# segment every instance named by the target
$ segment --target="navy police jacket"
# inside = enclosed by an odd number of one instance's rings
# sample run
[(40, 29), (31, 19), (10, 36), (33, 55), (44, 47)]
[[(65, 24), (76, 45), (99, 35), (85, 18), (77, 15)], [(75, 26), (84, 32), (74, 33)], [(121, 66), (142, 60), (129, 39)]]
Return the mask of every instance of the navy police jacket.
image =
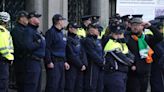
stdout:
[(98, 66), (102, 66), (103, 64), (104, 59), (103, 56), (103, 51), (102, 46), (100, 40), (97, 39), (97, 36), (89, 35), (85, 38), (84, 39), (84, 47), (87, 55), (88, 63), (92, 63), (92, 62), (98, 65)]
[(154, 49), (155, 54), (154, 52), (153, 57), (154, 62), (152, 63), (158, 63), (160, 68), (163, 70), (164, 70), (164, 40), (163, 40), (157, 44)]
[(23, 43), (24, 45), (24, 41), (21, 40), (24, 39), (23, 33), (24, 35), (25, 30), (27, 27), (19, 23), (17, 23), (14, 28), (11, 32), (12, 40), (13, 38), (14, 51), (14, 55), (16, 58), (25, 53), (24, 49), (25, 50)]
[(47, 64), (51, 62), (52, 62), (51, 57), (57, 57), (66, 59), (65, 58), (65, 53), (66, 43), (66, 39), (62, 31), (62, 29), (60, 30), (58, 29), (54, 26), (52, 26), (46, 33), (46, 62)]
[(72, 33), (68, 33), (67, 42), (66, 48), (66, 52), (67, 62), (72, 65), (73, 65), (78, 68), (81, 69), (83, 65), (87, 66), (87, 59), (86, 54), (81, 41), (77, 35)]
[(26, 49), (28, 55), (29, 54), (40, 58), (44, 58), (45, 54), (45, 48), (46, 44), (45, 39), (37, 30), (38, 27), (36, 26), (32, 26), (34, 25), (29, 24), (27, 28), (24, 33), (24, 45)]

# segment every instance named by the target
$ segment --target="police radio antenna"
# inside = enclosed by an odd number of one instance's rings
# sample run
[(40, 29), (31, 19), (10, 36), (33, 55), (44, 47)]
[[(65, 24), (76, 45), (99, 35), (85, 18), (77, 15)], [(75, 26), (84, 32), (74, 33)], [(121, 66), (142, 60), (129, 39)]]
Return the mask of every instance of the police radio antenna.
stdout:
[(163, 33), (163, 38), (164, 36), (164, 21), (163, 23), (162, 31)]
[(3, 6), (3, 11), (5, 11), (5, 0), (3, 0), (3, 1), (2, 4), (3, 2), (2, 8)]
[(164, 38), (164, 19), (162, 22), (162, 32)]

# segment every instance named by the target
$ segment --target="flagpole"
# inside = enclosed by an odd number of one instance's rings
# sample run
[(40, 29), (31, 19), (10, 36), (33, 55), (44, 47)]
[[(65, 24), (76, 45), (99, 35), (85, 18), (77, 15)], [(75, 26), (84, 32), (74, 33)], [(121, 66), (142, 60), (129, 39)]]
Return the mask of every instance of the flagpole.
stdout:
[(2, 4), (3, 2), (3, 11), (5, 11), (5, 0), (3, 0)]
[(164, 36), (164, 22), (163, 24), (163, 30), (162, 28), (163, 38)]

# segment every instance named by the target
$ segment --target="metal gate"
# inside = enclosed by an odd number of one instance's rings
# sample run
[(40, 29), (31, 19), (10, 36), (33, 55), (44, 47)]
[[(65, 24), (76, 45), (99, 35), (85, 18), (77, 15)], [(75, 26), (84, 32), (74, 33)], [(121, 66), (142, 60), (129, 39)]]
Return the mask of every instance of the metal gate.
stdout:
[(68, 20), (69, 22), (74, 21), (78, 22), (79, 23), (80, 23), (80, 19), (83, 15), (87, 15), (91, 14), (91, 0), (68, 0)]
[(12, 22), (15, 21), (17, 12), (18, 12), (25, 9), (25, 0), (0, 0), (0, 11), (4, 11), (8, 12), (11, 16), (11, 20)]

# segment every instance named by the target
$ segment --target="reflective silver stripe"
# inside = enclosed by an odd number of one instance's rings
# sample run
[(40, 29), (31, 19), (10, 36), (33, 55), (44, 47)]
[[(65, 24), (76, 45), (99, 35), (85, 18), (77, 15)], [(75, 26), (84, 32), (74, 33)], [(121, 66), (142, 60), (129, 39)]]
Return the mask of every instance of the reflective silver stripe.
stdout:
[(10, 46), (9, 48), (8, 46), (8, 49), (12, 49), (14, 48)]
[(116, 53), (110, 52), (114, 58), (118, 60), (120, 62), (126, 65), (128, 65), (128, 64), (116, 55), (114, 54)]
[(9, 43), (10, 46), (13, 44), (11, 40)]
[(12, 40), (12, 39), (10, 36), (8, 40), (9, 42), (10, 47), (13, 43)]
[(118, 63), (115, 61), (114, 60), (115, 65), (115, 69), (118, 70)]
[(3, 56), (5, 56), (10, 53), (8, 52), (2, 53)]
[(0, 47), (0, 51), (3, 50), (7, 49), (7, 47), (2, 47), (1, 49)]
[(14, 49), (11, 45), (10, 47), (6, 47), (0, 48), (0, 51), (8, 49), (12, 50), (10, 49)]

